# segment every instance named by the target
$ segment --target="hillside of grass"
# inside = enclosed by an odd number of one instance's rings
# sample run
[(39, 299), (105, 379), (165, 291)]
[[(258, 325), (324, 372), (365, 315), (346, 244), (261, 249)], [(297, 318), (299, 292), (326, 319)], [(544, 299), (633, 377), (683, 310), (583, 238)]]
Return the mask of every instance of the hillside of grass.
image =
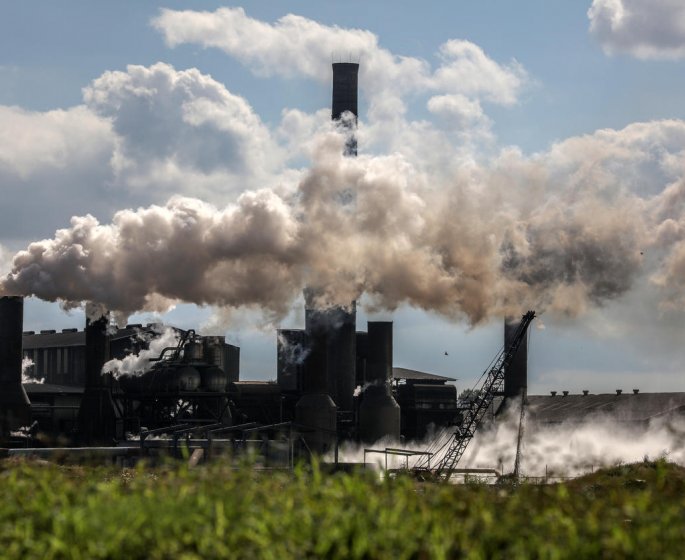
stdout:
[(176, 466), (119, 470), (87, 467), (62, 467), (46, 463), (0, 462), (0, 557), (21, 559), (254, 558), (393, 558), (680, 558), (685, 540), (685, 469), (662, 461), (612, 467), (563, 484), (547, 485), (422, 484), (405, 477), (380, 482), (372, 473), (324, 475), (317, 468), (288, 473), (259, 472), (249, 469), (233, 470), (219, 464), (190, 469)]

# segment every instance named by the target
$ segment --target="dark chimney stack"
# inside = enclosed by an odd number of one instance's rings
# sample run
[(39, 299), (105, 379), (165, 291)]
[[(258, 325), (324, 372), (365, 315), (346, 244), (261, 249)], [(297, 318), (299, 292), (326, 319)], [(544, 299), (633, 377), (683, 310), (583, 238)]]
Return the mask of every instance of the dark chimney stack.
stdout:
[[(504, 373), (504, 394), (505, 398), (515, 398), (520, 397), (521, 393), (527, 390), (527, 351), (528, 331), (527, 331), (519, 346), (517, 351)], [(506, 352), (511, 345), (514, 339), (518, 329), (520, 321), (513, 319), (505, 319), (504, 326), (504, 348)]]
[(23, 297), (5, 296), (0, 298), (0, 441), (9, 439), (10, 431), (29, 424), (31, 417), (30, 403), (22, 384), (22, 361), (23, 357), (22, 342), (23, 318)]
[(86, 319), (85, 333), (86, 353), (85, 357), (86, 365), (86, 375), (84, 391), (79, 411), (78, 422), (80, 439), (83, 443), (90, 444), (102, 443), (107, 444), (112, 442), (116, 435), (116, 414), (107, 377), (102, 375), (103, 366), (110, 358), (108, 329), (109, 325), (109, 315), (105, 314), (96, 320)]
[(350, 62), (346, 63), (333, 63), (332, 119), (339, 122), (345, 112), (350, 112), (353, 116), (352, 121), (345, 123), (350, 129), (350, 135), (346, 143), (345, 151), (345, 155), (353, 156), (357, 156), (357, 144), (353, 129), (356, 128), (358, 113), (358, 76), (359, 64)]
[(368, 351), (366, 363), (366, 381), (368, 385), (362, 395), (359, 418), (359, 427), (360, 439), (366, 443), (372, 443), (386, 436), (398, 442), (400, 435), (400, 409), (392, 394), (391, 387), (393, 363), (393, 322), (368, 322)]

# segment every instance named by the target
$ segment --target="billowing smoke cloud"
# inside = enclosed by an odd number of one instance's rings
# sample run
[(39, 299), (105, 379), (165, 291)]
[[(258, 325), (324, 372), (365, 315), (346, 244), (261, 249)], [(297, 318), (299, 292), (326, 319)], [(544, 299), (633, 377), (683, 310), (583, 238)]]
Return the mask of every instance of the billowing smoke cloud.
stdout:
[(153, 363), (149, 358), (157, 358), (164, 349), (168, 347), (176, 347), (180, 340), (179, 332), (174, 329), (167, 327), (155, 336), (151, 336), (144, 333), (139, 333), (138, 338), (143, 342), (148, 343), (148, 348), (142, 350), (138, 353), (132, 353), (125, 356), (123, 360), (117, 359), (112, 359), (105, 363), (102, 370), (103, 373), (112, 373), (115, 378), (125, 375), (141, 375), (150, 369)]
[(455, 318), (466, 318), (472, 323), (528, 308), (574, 314), (625, 294), (638, 279), (648, 276), (663, 305), (682, 305), (685, 207), (682, 171), (676, 159), (685, 148), (685, 123), (676, 120), (631, 125), (620, 131), (606, 131), (554, 145), (549, 152), (529, 158), (509, 149), (487, 165), (464, 164), (446, 181), (430, 175), (402, 156), (345, 158), (341, 154), (344, 139), (334, 132), (320, 135), (312, 166), (293, 193), (279, 195), (271, 190), (248, 191), (224, 209), (190, 198), (174, 197), (165, 205), (117, 212), (111, 224), (101, 224), (93, 216), (73, 217), (71, 227), (57, 231), (55, 238), (34, 243), (15, 256), (12, 272), (0, 283), (2, 292), (62, 301), (68, 308), (89, 300), (117, 312), (164, 311), (178, 301), (229, 308), (252, 307), (282, 316), (305, 286), (315, 289), (319, 306), (345, 305), (366, 292), (374, 308), (391, 310), (404, 303)]

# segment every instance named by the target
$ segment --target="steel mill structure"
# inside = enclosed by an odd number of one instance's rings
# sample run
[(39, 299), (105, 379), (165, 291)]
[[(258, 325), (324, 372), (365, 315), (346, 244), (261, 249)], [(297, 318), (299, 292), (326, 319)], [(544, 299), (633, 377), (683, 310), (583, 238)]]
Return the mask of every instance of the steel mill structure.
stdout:
[[(0, 296), (0, 447), (7, 454), (37, 453), (61, 446), (76, 456), (85, 450), (109, 458), (180, 452), (181, 447), (205, 458), (228, 451), (256, 455), (264, 466), (292, 466), (298, 459), (325, 454), (336, 457), (340, 442), (390, 445), (380, 452), (418, 458), (430, 469), (431, 452), (399, 447), (437, 433), (446, 434), (446, 454), (438, 463), (438, 475), (449, 478), (472, 435), (487, 418), (493, 418), (510, 403), (524, 403), (530, 423), (542, 425), (571, 421), (584, 422), (610, 413), (618, 420), (645, 427), (653, 418), (685, 411), (685, 393), (645, 394), (636, 392), (607, 395), (527, 395), (527, 328), (533, 316), (504, 323), (504, 345), (480, 392), (460, 401), (453, 378), (397, 367), (393, 363), (393, 322), (370, 321), (365, 331), (358, 330), (355, 300), (344, 306), (321, 306), (321, 289), (309, 286), (305, 291), (305, 329), (279, 329), (276, 336), (277, 363), (276, 382), (240, 380), (240, 348), (226, 343), (224, 336), (199, 336), (193, 331), (174, 329), (176, 343), (152, 355), (146, 368), (118, 374), (103, 373), (104, 363), (148, 350), (151, 339), (160, 335), (160, 325), (129, 325), (121, 330), (113, 327), (107, 314), (87, 320), (83, 330), (23, 332), (23, 297)], [(358, 80), (359, 63), (333, 63), (332, 119), (346, 136), (344, 152), (347, 157), (357, 156)], [(353, 194), (339, 202), (355, 207)]]

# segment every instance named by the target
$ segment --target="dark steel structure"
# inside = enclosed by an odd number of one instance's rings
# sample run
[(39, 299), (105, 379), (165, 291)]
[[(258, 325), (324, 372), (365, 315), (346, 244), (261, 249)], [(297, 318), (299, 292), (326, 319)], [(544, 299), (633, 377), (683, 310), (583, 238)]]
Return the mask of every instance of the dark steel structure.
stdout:
[(328, 393), (328, 342), (330, 330), (326, 313), (317, 310), (306, 309), (306, 334), (309, 347), (309, 352), (304, 359), (303, 380), (303, 394), (297, 403), (295, 409), (295, 418), (297, 423), (307, 430), (303, 437), (310, 451), (320, 454), (326, 453), (334, 447), (337, 436), (337, 409), (336, 405)]
[(359, 435), (361, 440), (366, 443), (372, 443), (384, 437), (388, 437), (398, 441), (400, 436), (400, 409), (392, 394), (391, 387), (393, 364), (393, 322), (368, 322), (368, 345), (366, 365), (366, 387), (362, 394), (362, 400), (359, 413)]
[[(521, 319), (510, 345), (503, 348), (496, 357), (489, 368), (484, 372), (480, 386), (475, 390), (476, 396), (463, 411), (463, 418), (461, 424), (457, 427), (452, 436), (439, 451), (445, 451), (433, 472), (436, 477), (447, 480), (449, 479), (467, 447), (484, 418), (487, 411), (491, 409), (495, 396), (501, 393), (504, 382), (505, 373), (512, 362), (525, 337), (529, 326), (535, 316), (535, 311), (528, 311)], [(426, 469), (426, 463), (421, 461), (417, 467)]]
[[(528, 336), (528, 331), (526, 331), (520, 343), (518, 350), (506, 368), (504, 374), (504, 396), (507, 398), (520, 398), (521, 393), (527, 391)], [(504, 320), (504, 348), (510, 347), (516, 335), (521, 321), (511, 318)]]
[(22, 340), (23, 318), (23, 297), (5, 296), (0, 298), (0, 440), (9, 440), (10, 430), (15, 430), (22, 426), (26, 426), (31, 423), (30, 403), (22, 384)]
[(116, 439), (116, 414), (111, 391), (111, 376), (106, 376), (102, 374), (103, 367), (110, 355), (108, 330), (109, 326), (109, 315), (105, 314), (96, 320), (86, 319), (85, 334), (86, 349), (85, 353), (86, 369), (86, 375), (84, 391), (80, 406), (78, 418), (79, 432), (79, 439), (85, 444), (110, 443)]

